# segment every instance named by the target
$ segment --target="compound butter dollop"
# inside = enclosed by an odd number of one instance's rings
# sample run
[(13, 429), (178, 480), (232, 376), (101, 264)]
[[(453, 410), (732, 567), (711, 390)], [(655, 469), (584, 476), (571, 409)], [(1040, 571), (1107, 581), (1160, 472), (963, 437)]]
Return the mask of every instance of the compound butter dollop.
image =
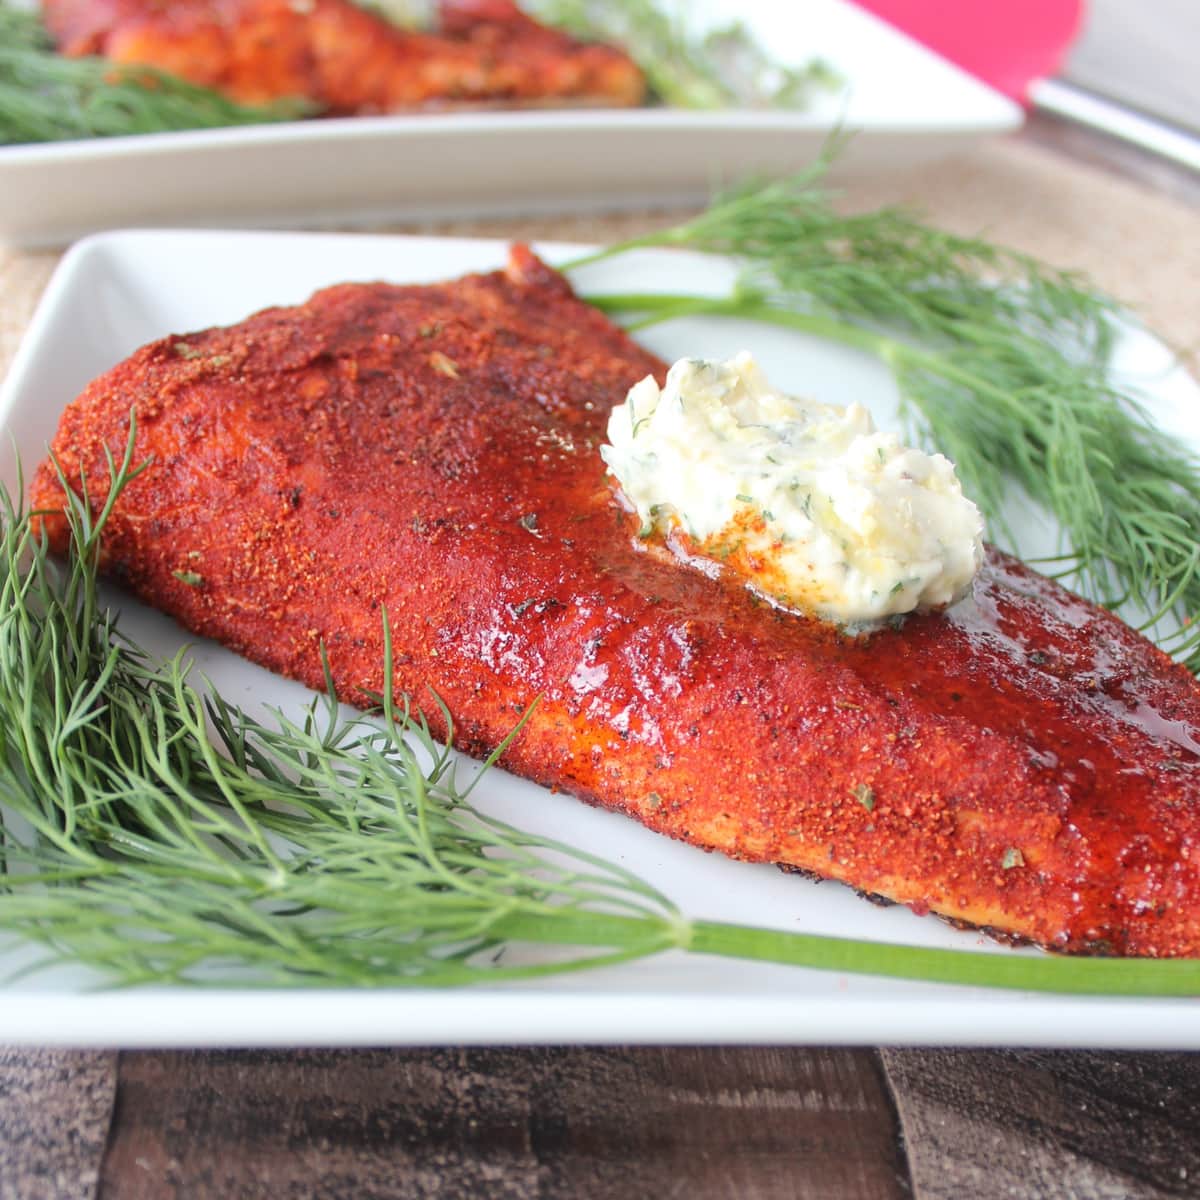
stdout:
[(983, 558), (981, 514), (963, 494), (951, 462), (904, 446), (895, 434), (876, 431), (870, 413), (857, 403), (842, 409), (773, 391), (751, 355), (743, 353), (725, 363), (683, 358), (670, 369), (664, 389), (650, 376), (633, 387), (611, 415), (602, 459), (642, 521), (642, 536), (660, 533), (684, 556), (712, 560), (739, 574), (756, 592), (785, 607), (849, 625), (946, 605), (963, 596)]

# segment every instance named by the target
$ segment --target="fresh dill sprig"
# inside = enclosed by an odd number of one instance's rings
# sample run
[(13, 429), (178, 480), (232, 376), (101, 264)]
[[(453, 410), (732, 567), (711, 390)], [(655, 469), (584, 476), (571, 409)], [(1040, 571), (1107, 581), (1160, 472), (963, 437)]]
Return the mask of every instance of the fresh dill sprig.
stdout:
[(57, 54), (37, 14), (0, 2), (0, 144), (43, 142), (98, 136), (114, 136), (272, 122), (312, 115), (315, 108), (304, 100), (286, 100), (263, 106), (244, 106), (218, 93), (152, 67), (116, 65), (100, 58), (70, 58)]
[[(190, 684), (184, 655), (157, 664), (121, 638), (97, 595), (96, 564), (104, 512), (93, 522), (83, 498), (72, 496), (73, 559), (63, 568), (50, 558), (31, 521), (5, 494), (0, 539), (0, 802), (3, 806), (0, 927), (44, 944), (51, 959), (86, 963), (120, 984), (240, 977), (257, 984), (459, 984), (485, 978), (526, 978), (574, 966), (620, 962), (678, 942), (677, 912), (662, 895), (616, 866), (508, 827), (473, 810), (454, 782), (449, 751), (435, 742), (420, 715), (398, 710), (385, 687), (378, 721), (342, 717), (332, 697), (293, 722), (281, 715), (269, 726)], [(520, 943), (595, 948), (538, 961), (496, 961), (499, 950)], [(111, 467), (110, 503), (131, 478), (132, 437), (123, 463)], [(389, 643), (381, 678), (392, 677)]]
[(830, 65), (817, 58), (798, 66), (785, 66), (774, 60), (740, 20), (700, 34), (691, 31), (678, 5), (673, 15), (663, 0), (528, 0), (523, 7), (541, 20), (586, 40), (600, 40), (621, 46), (640, 67), (654, 96), (670, 106), (697, 109), (749, 108), (802, 108), (811, 103), (814, 91), (839, 87), (842, 81)]
[(608, 312), (638, 314), (637, 328), (674, 317), (708, 314), (756, 319), (816, 334), (876, 354), (895, 375), (911, 434), (954, 460), (966, 489), (988, 516), (993, 535), (1020, 553), (1020, 540), (1003, 520), (1004, 498), (1015, 484), (1055, 517), (1065, 536), (1061, 570), (1077, 588), (1111, 607), (1127, 605), (1148, 630), (1166, 622), (1158, 642), (1200, 673), (1200, 465), (1192, 452), (1155, 428), (1135, 396), (1115, 385), (1109, 368), (1120, 307), (1079, 278), (983, 240), (949, 234), (895, 208), (844, 216), (823, 184), (829, 154), (807, 171), (783, 181), (747, 186), (719, 198), (705, 213), (679, 226), (620, 243), (570, 265), (578, 266), (644, 246), (678, 247), (730, 257), (743, 268), (737, 286), (725, 297), (634, 294), (587, 297)]
[[(480, 813), (455, 783), (452, 757), (416, 712), (394, 703), (384, 685), (378, 718), (344, 717), (331, 692), (297, 719), (262, 723), (190, 681), (184, 654), (157, 662), (122, 636), (97, 587), (100, 536), (115, 499), (134, 474), (132, 428), (124, 459), (109, 465), (110, 493), (95, 519), (86, 498), (68, 494), (74, 551), (64, 565), (50, 556), (36, 520), (0, 487), (0, 930), (39, 945), (45, 953), (33, 969), (61, 963), (89, 965), (106, 983), (265, 986), (445, 986), (518, 979), (638, 959), (668, 949), (928, 981), (1068, 993), (1189, 996), (1200, 992), (1200, 962), (1050, 958), (908, 947), (687, 919), (663, 893), (624, 869), (582, 851), (522, 831)], [(380, 678), (392, 679), (389, 642)]]

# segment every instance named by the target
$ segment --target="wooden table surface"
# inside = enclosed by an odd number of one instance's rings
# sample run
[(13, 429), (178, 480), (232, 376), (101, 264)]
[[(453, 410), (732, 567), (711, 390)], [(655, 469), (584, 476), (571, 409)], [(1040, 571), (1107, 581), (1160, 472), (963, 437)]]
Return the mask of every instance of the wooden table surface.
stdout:
[[(992, 1197), (1083, 1200), (1200, 1196), (1200, 1061), (1192, 1054), (930, 1049), (754, 1048), (445, 1048), (433, 1049), (159, 1052), (0, 1050), (0, 1200), (159, 1198), (323, 1197), (365, 1200), (376, 1197), (705, 1197), (846, 1200), (988, 1200)], [(1133, 179), (1152, 192), (1200, 205), (1200, 181), (1125, 147), (1046, 119), (1034, 119), (1017, 141)], [(1175, 329), (1176, 345), (1199, 347), (1194, 271), (1181, 279), (1190, 305)], [(27, 255), (10, 261), (8, 281), (49, 268), (50, 261)]]

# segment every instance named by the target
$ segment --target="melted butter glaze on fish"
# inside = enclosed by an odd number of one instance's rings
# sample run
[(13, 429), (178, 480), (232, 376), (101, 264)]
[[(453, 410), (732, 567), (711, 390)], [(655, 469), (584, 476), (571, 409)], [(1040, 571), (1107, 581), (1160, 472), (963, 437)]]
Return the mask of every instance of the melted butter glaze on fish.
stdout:
[[(636, 817), (650, 828), (738, 858), (799, 868), (911, 906), (1063, 951), (1174, 957), (1200, 954), (1200, 690), (1188, 673), (1115, 618), (994, 549), (962, 603), (859, 638), (758, 602), (745, 588), (679, 565), (666, 550), (638, 541), (634, 520), (615, 503), (598, 452), (609, 410), (635, 381), (665, 367), (572, 293), (562, 279), (519, 246), (506, 270), (434, 286), (340, 285), (295, 308), (267, 310), (234, 327), (156, 341), (96, 381), (65, 412), (53, 449), (76, 486), (83, 466), (96, 494), (106, 481), (102, 448), (120, 453), (136, 408), (138, 459), (154, 456), (115, 509), (106, 544), (106, 568), (152, 604), (269, 668), (321, 687), (320, 643), (324, 642), (343, 698), (379, 689), (384, 605), (394, 628), (396, 688), (428, 703), (429, 686), (450, 706), (461, 747), (483, 755), (539, 700), (504, 765), (529, 778)], [(31, 489), (36, 506), (61, 507), (61, 491), (44, 463)], [(52, 518), (47, 526), (61, 546), (65, 526)]]

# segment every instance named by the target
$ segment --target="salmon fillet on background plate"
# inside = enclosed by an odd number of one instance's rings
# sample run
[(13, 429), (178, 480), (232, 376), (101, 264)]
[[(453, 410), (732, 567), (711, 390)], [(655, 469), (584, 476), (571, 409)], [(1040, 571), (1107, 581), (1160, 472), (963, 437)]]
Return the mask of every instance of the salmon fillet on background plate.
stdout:
[(240, 103), (259, 104), (286, 98), (305, 98), (330, 115), (387, 113), (440, 105), (583, 103), (627, 106), (642, 102), (646, 90), (640, 70), (622, 50), (598, 44), (585, 44), (531, 19), (509, 0), (441, 0), (431, 32), (406, 30), (348, 0), (187, 0), (165, 4), (150, 0), (42, 0), (43, 17), (62, 54), (101, 55), (121, 64), (150, 65), (219, 91)]

